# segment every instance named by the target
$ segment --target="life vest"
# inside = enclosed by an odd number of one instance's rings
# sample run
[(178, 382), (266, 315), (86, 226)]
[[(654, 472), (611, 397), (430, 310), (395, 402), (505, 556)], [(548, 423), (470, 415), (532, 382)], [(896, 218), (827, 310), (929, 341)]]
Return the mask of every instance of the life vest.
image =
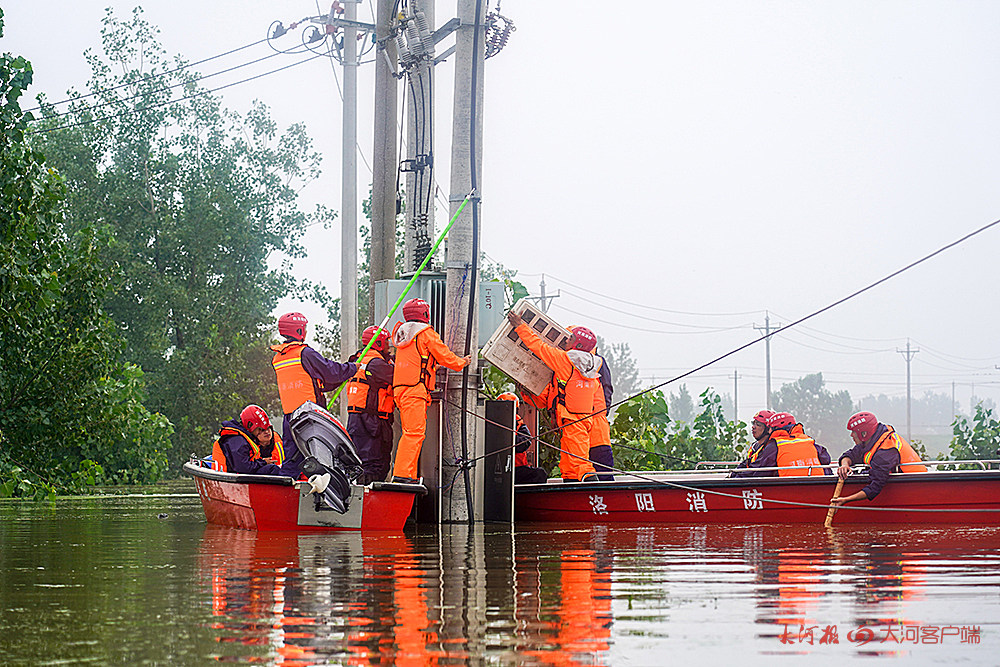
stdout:
[(272, 360), (272, 365), (275, 370), (282, 409), (285, 414), (289, 414), (308, 401), (314, 402), (323, 407), (327, 404), (320, 381), (310, 376), (303, 366), (301, 356), (306, 344), (300, 341), (291, 341), (280, 345), (270, 347), (276, 353)]
[[(582, 415), (589, 415), (594, 411), (595, 392), (602, 390), (598, 376), (600, 366), (596, 366), (594, 355), (574, 350), (568, 353), (572, 366), (571, 375), (566, 379), (554, 378), (556, 386), (555, 403), (561, 418), (564, 418), (563, 412), (572, 414), (574, 419)], [(590, 377), (581, 372), (582, 364)], [(588, 360), (592, 364), (588, 370), (585, 364)]]
[(363, 359), (358, 361), (359, 367), (358, 372), (350, 379), (347, 389), (348, 413), (364, 413), (375, 415), (381, 419), (388, 419), (392, 416), (393, 408), (392, 388), (391, 384), (381, 388), (375, 392), (371, 391), (372, 386), (365, 369), (360, 367), (360, 364), (367, 364), (376, 359), (384, 359), (377, 350), (370, 349)]
[[(251, 446), (251, 460), (261, 459), (262, 457), (258, 443), (241, 430), (229, 427), (225, 427), (220, 430), (219, 437), (213, 442), (212, 459), (212, 469), (223, 472), (228, 472), (227, 460), (219, 442), (224, 437), (234, 435), (241, 435)], [(273, 446), (271, 455), (267, 458), (268, 462), (281, 466), (285, 459), (282, 442), (278, 434), (272, 430), (272, 442)]]
[[(393, 340), (397, 350), (394, 366), (393, 381), (393, 387), (414, 387), (423, 385), (429, 393), (435, 390), (436, 382), (436, 361), (429, 351), (422, 334), (430, 328), (428, 323), (407, 322), (397, 323), (393, 331)], [(404, 323), (408, 328), (399, 332)], [(401, 336), (404, 340), (400, 341)]]
[[(529, 463), (527, 454), (527, 450), (523, 452), (519, 452), (515, 450), (514, 459), (514, 463), (515, 467), (529, 466)], [(519, 415), (515, 415), (516, 419), (515, 428), (515, 443), (520, 430), (524, 423), (522, 419)]]
[(927, 472), (927, 467), (921, 464), (920, 458), (908, 443), (894, 431), (893, 427), (886, 425), (886, 431), (875, 443), (865, 455), (863, 460), (864, 464), (869, 465), (875, 452), (880, 449), (898, 449), (900, 457), (899, 471), (904, 472)]
[(816, 468), (783, 469), (778, 472), (779, 476), (804, 476), (823, 475), (814, 439), (805, 436), (802, 426), (797, 424), (787, 430), (781, 429), (772, 432), (771, 437), (776, 443), (778, 450), (776, 463), (777, 467), (792, 466), (816, 466)]

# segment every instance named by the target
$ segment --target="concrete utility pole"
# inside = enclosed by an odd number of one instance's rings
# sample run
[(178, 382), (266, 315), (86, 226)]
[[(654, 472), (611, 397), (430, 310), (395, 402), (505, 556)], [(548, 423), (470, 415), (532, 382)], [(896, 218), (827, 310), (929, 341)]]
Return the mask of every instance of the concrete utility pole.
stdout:
[[(449, 217), (454, 216), (463, 200), (473, 187), (472, 169), (477, 173), (478, 190), (449, 233), (446, 268), (446, 302), (449, 306), (446, 318), (446, 343), (461, 354), (468, 336), (472, 342), (468, 389), (464, 403), (469, 409), (475, 410), (478, 385), (478, 317), (473, 316), (471, 329), (467, 328), (470, 299), (470, 285), (478, 281), (478, 275), (471, 275), (473, 262), (473, 210), (478, 209), (481, 191), (482, 131), (485, 31), (483, 27), (486, 13), (483, 0), (458, 0), (458, 17), (460, 25), (456, 32), (456, 46)], [(466, 455), (471, 458), (481, 456), (483, 447), (476, 437), (477, 425), (473, 419), (452, 406), (463, 404), (461, 387), (457, 385), (457, 376), (452, 376), (448, 389), (446, 442), (443, 449), (447, 452), (461, 452), (464, 444)], [(445, 466), (444, 479), (456, 477), (447, 511), (453, 521), (469, 521), (464, 499), (467, 493), (464, 476)], [(467, 440), (461, 443), (462, 420), (466, 420)], [(481, 3), (480, 24), (476, 25), (477, 2)], [(476, 73), (475, 88), (473, 92), (473, 67)], [(473, 52), (474, 40), (478, 41), (478, 50)], [(470, 155), (472, 144), (476, 147), (474, 156)], [(475, 114), (473, 119), (473, 94)]]
[[(357, 176), (356, 172), (357, 162), (357, 28), (346, 25), (343, 29), (343, 42), (342, 63), (344, 70), (342, 149), (342, 193), (341, 210), (342, 230), (341, 315), (341, 356), (345, 358), (354, 351), (359, 342), (357, 316)], [(344, 7), (346, 21), (356, 21), (357, 7), (355, 0), (347, 0)], [(347, 400), (341, 402), (340, 416), (347, 422)]]
[(905, 351), (897, 348), (897, 352), (903, 355), (906, 361), (906, 382), (907, 404), (907, 440), (911, 441), (911, 380), (910, 363), (913, 357), (920, 350), (916, 349), (911, 349), (909, 337)]
[(397, 158), (397, 131), (395, 110), (397, 106), (397, 86), (395, 77), (397, 58), (396, 42), (389, 38), (393, 17), (393, 0), (377, 0), (376, 33), (374, 131), (372, 202), (372, 227), (369, 296), (368, 303), (369, 323), (374, 323), (374, 298), (376, 281), (395, 279), (395, 237), (397, 208), (396, 176)]
[[(766, 355), (766, 395), (765, 408), (771, 410), (772, 393), (771, 386), (771, 368), (770, 345), (770, 335), (772, 331), (769, 320), (769, 313), (765, 310), (765, 324), (762, 328), (754, 324), (754, 329), (764, 331)], [(781, 329), (781, 323), (775, 325), (774, 330)]]
[(739, 378), (737, 369), (734, 369), (733, 377), (734, 381), (734, 390), (733, 409), (734, 407), (733, 421), (738, 421), (738, 382)]
[(547, 296), (545, 278), (543, 273), (540, 284), (540, 291), (539, 304), (543, 312), (547, 313), (553, 299), (561, 295), (559, 290), (556, 294)]

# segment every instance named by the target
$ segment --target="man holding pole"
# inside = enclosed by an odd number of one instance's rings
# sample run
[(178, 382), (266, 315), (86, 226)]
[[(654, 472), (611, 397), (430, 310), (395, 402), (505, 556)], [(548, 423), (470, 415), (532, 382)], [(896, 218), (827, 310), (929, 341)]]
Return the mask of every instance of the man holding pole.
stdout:
[(399, 483), (415, 483), (417, 479), (417, 464), (425, 435), (427, 409), (431, 401), (430, 394), (435, 388), (437, 363), (458, 372), (471, 362), (471, 354), (460, 358), (447, 347), (429, 323), (430, 305), (422, 299), (416, 298), (406, 302), (402, 309), (405, 322), (397, 324), (393, 331), (392, 342), (397, 350), (393, 375), (393, 397), (400, 414), (402, 433), (397, 448), (392, 481)]

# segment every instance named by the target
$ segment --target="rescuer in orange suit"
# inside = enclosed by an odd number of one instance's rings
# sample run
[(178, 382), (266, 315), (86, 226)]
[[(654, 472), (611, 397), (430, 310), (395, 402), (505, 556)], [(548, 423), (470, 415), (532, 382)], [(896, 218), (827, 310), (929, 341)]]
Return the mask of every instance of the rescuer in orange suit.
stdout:
[(763, 446), (754, 450), (747, 461), (746, 468), (766, 468), (796, 466), (817, 466), (811, 469), (805, 468), (787, 469), (776, 471), (758, 471), (739, 474), (747, 477), (766, 476), (808, 476), (828, 474), (821, 466), (830, 464), (830, 456), (826, 449), (805, 434), (803, 428), (790, 413), (779, 412), (772, 415), (767, 419), (768, 440)]
[(589, 457), (591, 432), (593, 425), (592, 415), (595, 403), (595, 392), (601, 391), (599, 380), (599, 362), (591, 352), (596, 345), (596, 337), (586, 327), (576, 327), (566, 345), (567, 351), (546, 344), (514, 311), (509, 311), (506, 316), (517, 334), (528, 348), (538, 356), (553, 371), (559, 392), (555, 400), (557, 425), (561, 430), (560, 449), (560, 469), (563, 481), (597, 481), (597, 475)]
[(514, 484), (533, 484), (546, 483), (548, 476), (544, 469), (531, 466), (528, 460), (527, 452), (531, 444), (531, 433), (518, 412), (519, 401), (516, 395), (510, 392), (500, 393), (497, 399), (502, 400), (513, 401), (515, 408), (515, 429)]
[(410, 483), (417, 481), (417, 464), (425, 435), (427, 409), (430, 403), (430, 392), (434, 391), (436, 365), (440, 364), (455, 371), (461, 370), (471, 362), (471, 354), (460, 358), (447, 347), (429, 323), (430, 305), (421, 298), (407, 300), (402, 309), (405, 322), (398, 323), (392, 333), (392, 343), (397, 349), (393, 377), (393, 397), (400, 414), (402, 434), (398, 444), (393, 469), (393, 482)]
[[(611, 443), (610, 423), (608, 417), (608, 408), (613, 402), (613, 387), (610, 369), (604, 357), (597, 353), (595, 336), (595, 348), (591, 350), (600, 364), (598, 377), (599, 385), (595, 395), (594, 405), (592, 409), (594, 425), (591, 431), (589, 458), (594, 463), (598, 478), (603, 481), (613, 481), (615, 477), (611, 473), (614, 466), (614, 458)], [(570, 331), (574, 331), (577, 327), (571, 327)]]
[(359, 363), (344, 363), (328, 360), (304, 342), (306, 336), (307, 320), (303, 313), (291, 312), (281, 316), (278, 321), (278, 332), (284, 339), (283, 343), (270, 347), (275, 353), (271, 363), (275, 371), (283, 414), (283, 435), (286, 446), (287, 466), (298, 466), (303, 458), (295, 442), (289, 423), (290, 415), (308, 400), (325, 408), (327, 404), (324, 392), (331, 391), (357, 374)]
[(729, 477), (733, 478), (759, 476), (750, 471), (741, 471), (740, 469), (748, 468), (751, 461), (756, 461), (759, 456), (761, 449), (770, 441), (769, 432), (766, 424), (768, 419), (775, 414), (773, 411), (764, 409), (757, 412), (752, 419), (751, 424), (751, 433), (755, 441), (751, 448), (748, 458), (738, 464), (734, 470), (730, 473)]
[(226, 421), (221, 426), (218, 437), (213, 444), (212, 459), (212, 469), (225, 472), (266, 475), (298, 476), (297, 470), (287, 470), (281, 469), (285, 459), (281, 438), (273, 431), (268, 415), (259, 405), (248, 405), (241, 411), (239, 419)]
[(363, 483), (385, 480), (390, 467), (393, 439), (392, 425), (394, 404), (392, 393), (393, 365), (389, 352), (388, 336), (376, 326), (369, 326), (363, 332), (361, 341), (363, 347), (375, 340), (363, 358), (358, 359), (361, 350), (348, 360), (361, 362), (361, 367), (349, 382), (347, 390), (348, 412), (347, 430), (356, 447), (363, 464), (365, 477)]
[(860, 491), (846, 497), (835, 496), (830, 501), (834, 506), (862, 499), (873, 500), (889, 480), (890, 474), (894, 472), (927, 472), (927, 467), (922, 465), (919, 457), (908, 442), (895, 432), (892, 426), (880, 423), (872, 412), (858, 412), (848, 420), (847, 427), (856, 446), (842, 454), (839, 460), (838, 476), (844, 480), (851, 474), (851, 467), (857, 463), (863, 463), (869, 467), (869, 484)]

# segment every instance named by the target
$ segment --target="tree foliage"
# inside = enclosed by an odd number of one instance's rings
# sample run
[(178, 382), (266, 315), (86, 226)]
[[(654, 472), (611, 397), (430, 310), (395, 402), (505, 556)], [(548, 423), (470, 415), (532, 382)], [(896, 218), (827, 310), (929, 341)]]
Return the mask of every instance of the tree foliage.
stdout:
[(667, 400), (660, 391), (647, 392), (638, 396), (619, 407), (612, 424), (612, 443), (617, 467), (628, 470), (651, 470), (664, 468), (691, 469), (700, 461), (731, 461), (739, 459), (747, 446), (746, 426), (743, 422), (727, 420), (723, 413), (721, 398), (709, 387), (700, 396), (700, 410), (690, 423), (670, 419)]
[(785, 384), (777, 391), (772, 394), (773, 409), (777, 412), (787, 412), (792, 414), (804, 427), (807, 434), (832, 451), (839, 448), (849, 448), (851, 445), (846, 427), (846, 423), (855, 410), (848, 390), (832, 393), (825, 388), (821, 372), (802, 377), (794, 382)]
[(1000, 458), (1000, 421), (994, 418), (992, 411), (981, 404), (976, 406), (975, 413), (971, 419), (965, 416), (960, 416), (955, 419), (953, 426), (953, 437), (950, 447), (952, 460), (994, 460)]
[(109, 228), (94, 221), (72, 225), (64, 218), (65, 188), (59, 176), (47, 166), (42, 153), (26, 141), (29, 116), (21, 111), (18, 100), (33, 78), (30, 63), (18, 56), (0, 55), (0, 362), (0, 496), (47, 495), (101, 482), (158, 480), (165, 468), (170, 425), (163, 416), (149, 413), (142, 405), (144, 390), (142, 371), (121, 359), (122, 337), (103, 309), (113, 278), (100, 259), (110, 242)]
[[(118, 278), (104, 305), (126, 339), (125, 358), (141, 367), (149, 382), (149, 406), (167, 415), (177, 428), (170, 459), (176, 467), (191, 450), (204, 454), (219, 422), (250, 401), (275, 409), (277, 396), (267, 346), (273, 330), (272, 312), (279, 298), (294, 292), (307, 298), (316, 287), (293, 280), (287, 259), (279, 264), (276, 257), (297, 258), (304, 252), (298, 241), (307, 225), (328, 223), (334, 215), (322, 207), (309, 216), (299, 210), (296, 193), (319, 174), (319, 158), (303, 125), (293, 125), (281, 134), (263, 104), (257, 103), (244, 115), (222, 110), (219, 100), (198, 87), (193, 70), (176, 68), (185, 62), (179, 57), (169, 60), (157, 40), (157, 32), (136, 9), (129, 20), (119, 20), (109, 9), (102, 28), (102, 53), (86, 53), (92, 72), (87, 100), (80, 93), (64, 115), (47, 104), (37, 141), (66, 180), (68, 228), (75, 231), (105, 225), (115, 238), (102, 248), (103, 271)], [(179, 102), (169, 88), (176, 84), (189, 99)]]

